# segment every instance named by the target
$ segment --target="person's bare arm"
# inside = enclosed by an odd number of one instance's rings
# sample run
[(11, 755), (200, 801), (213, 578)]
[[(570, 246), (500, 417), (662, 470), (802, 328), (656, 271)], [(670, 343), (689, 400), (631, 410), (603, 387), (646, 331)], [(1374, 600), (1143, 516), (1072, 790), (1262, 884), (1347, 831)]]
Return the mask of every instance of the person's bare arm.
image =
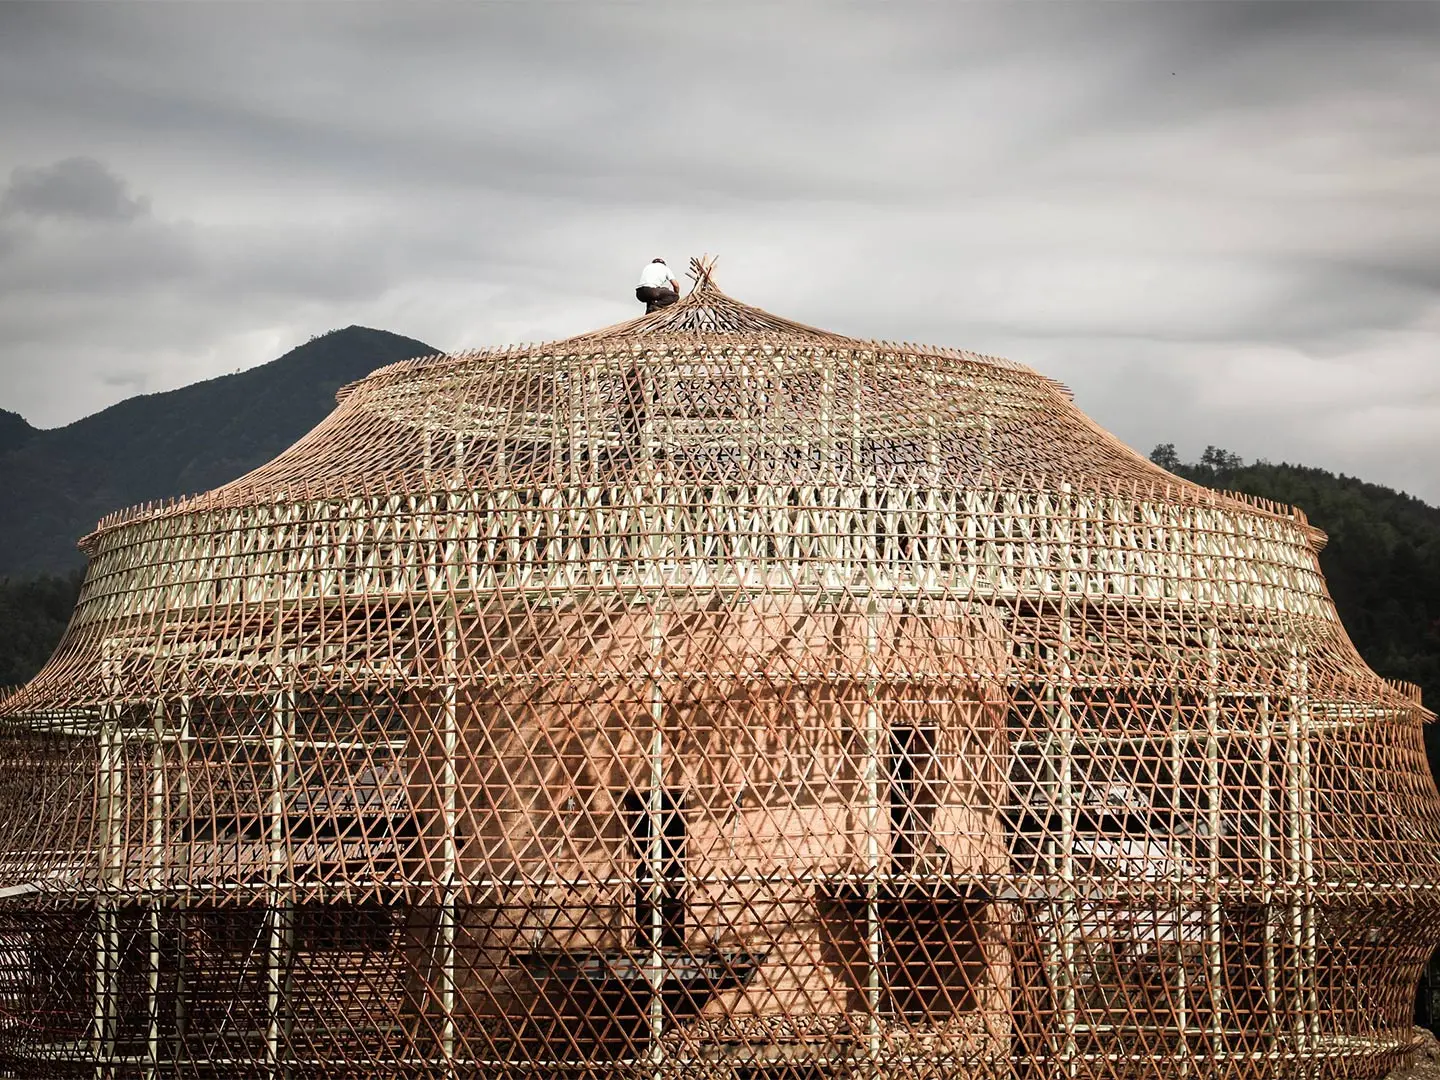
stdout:
[(678, 297), (679, 293), (679, 288), (678, 281), (672, 277), (670, 280), (670, 284), (672, 289)]

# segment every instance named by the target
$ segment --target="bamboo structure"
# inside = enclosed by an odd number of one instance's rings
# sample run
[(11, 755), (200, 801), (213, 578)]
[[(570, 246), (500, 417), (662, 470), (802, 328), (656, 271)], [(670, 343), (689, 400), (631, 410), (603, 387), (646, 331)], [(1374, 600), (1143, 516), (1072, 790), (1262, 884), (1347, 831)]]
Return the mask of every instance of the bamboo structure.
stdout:
[(71, 626), (45, 671), (0, 701), (0, 1074), (19, 1077), (793, 1078), (1380, 1077), (1408, 1047), (1415, 981), (1440, 937), (1440, 816), (1422, 745), (1419, 692), (1371, 673), (1343, 632), (1316, 561), (1325, 538), (1297, 510), (1205, 490), (1163, 472), (1087, 420), (1061, 385), (1014, 363), (949, 349), (847, 339), (733, 301), (696, 261), (693, 290), (672, 308), (558, 343), (401, 362), (343, 389), (329, 418), (271, 463), (209, 494), (114, 515), (82, 542), (90, 566)]

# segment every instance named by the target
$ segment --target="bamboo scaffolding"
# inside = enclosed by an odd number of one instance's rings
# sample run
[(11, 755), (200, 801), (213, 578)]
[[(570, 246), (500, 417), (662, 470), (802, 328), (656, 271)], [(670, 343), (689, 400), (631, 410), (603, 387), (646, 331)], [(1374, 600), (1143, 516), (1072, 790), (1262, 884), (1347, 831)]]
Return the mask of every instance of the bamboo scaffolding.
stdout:
[(1369, 672), (1341, 628), (1315, 558), (1325, 539), (1297, 510), (1201, 489), (1161, 471), (1090, 422), (1062, 386), (1015, 363), (957, 350), (842, 337), (738, 303), (715, 286), (712, 261), (696, 261), (689, 296), (655, 314), (565, 341), (399, 363), (341, 390), (333, 415), (271, 463), (213, 492), (109, 515), (83, 544), (91, 565), (68, 633), (44, 672), (0, 698), (0, 1076), (201, 1077), (929, 1078), (1381, 1077), (1408, 1048), (1414, 983), (1440, 936), (1440, 801), (1425, 765), (1419, 692)]

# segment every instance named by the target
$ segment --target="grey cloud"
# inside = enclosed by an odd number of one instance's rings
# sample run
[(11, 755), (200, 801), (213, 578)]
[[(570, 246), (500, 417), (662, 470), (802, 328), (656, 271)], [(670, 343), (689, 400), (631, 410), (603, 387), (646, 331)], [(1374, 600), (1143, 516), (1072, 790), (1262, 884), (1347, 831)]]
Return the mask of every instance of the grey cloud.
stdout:
[(124, 182), (99, 161), (89, 157), (70, 157), (42, 167), (15, 167), (8, 184), (0, 194), (0, 214), (18, 214), (41, 218), (79, 219), (89, 221), (129, 221), (149, 213), (149, 201), (144, 198), (131, 198)]

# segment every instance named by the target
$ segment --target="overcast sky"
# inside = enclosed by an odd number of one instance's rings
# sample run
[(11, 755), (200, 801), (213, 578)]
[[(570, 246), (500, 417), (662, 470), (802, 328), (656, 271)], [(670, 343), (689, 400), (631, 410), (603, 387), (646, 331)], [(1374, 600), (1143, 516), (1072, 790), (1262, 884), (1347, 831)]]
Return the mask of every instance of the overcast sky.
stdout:
[(848, 334), (935, 342), (1010, 356), (1070, 384), (1082, 408), (1141, 451), (1168, 440), (1191, 460), (1210, 442), (1244, 455), (1327, 466), (1440, 501), (1440, 4), (1177, 3), (708, 5), (671, 0), (662, 4), (547, 3), (234, 5), (0, 4), (0, 403), (41, 426), (61, 425), (121, 399), (256, 365), (327, 329), (357, 323), (411, 335), (446, 350), (567, 335), (634, 315), (633, 280), (649, 257), (719, 253), (718, 283), (737, 298)]

